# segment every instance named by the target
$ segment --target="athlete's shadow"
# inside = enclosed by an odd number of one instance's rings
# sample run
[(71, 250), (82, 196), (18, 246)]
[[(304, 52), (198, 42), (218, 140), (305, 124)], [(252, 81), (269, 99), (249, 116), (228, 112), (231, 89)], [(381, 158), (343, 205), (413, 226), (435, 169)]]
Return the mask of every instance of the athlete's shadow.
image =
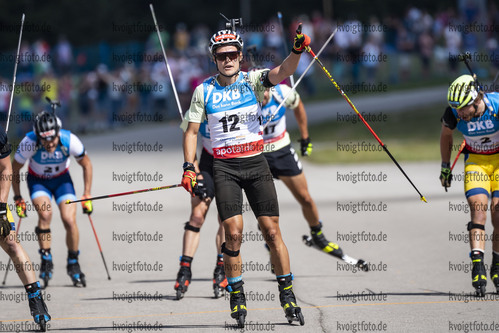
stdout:
[(132, 327), (126, 326), (121, 327), (119, 326), (100, 326), (92, 327), (70, 328), (58, 328), (50, 327), (50, 332), (57, 331), (114, 331), (118, 330), (127, 332), (128, 330), (139, 331), (159, 331), (163, 329), (209, 329), (207, 330), (216, 329), (234, 329), (229, 325), (188, 325), (190, 324), (182, 325), (166, 325), (162, 324), (156, 325), (153, 323), (150, 324), (153, 326), (147, 325), (137, 325)]

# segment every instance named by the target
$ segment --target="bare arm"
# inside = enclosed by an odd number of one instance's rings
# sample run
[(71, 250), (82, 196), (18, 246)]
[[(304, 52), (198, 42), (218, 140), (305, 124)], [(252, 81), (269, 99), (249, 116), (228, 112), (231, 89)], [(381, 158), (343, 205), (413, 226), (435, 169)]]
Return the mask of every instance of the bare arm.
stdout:
[(300, 99), (298, 106), (294, 109), (294, 114), (298, 124), (299, 129), (301, 136), (302, 139), (306, 139), (309, 138), (308, 127), (306, 110), (303, 103)]
[(447, 127), (443, 125), (442, 124), (442, 128), (440, 138), (440, 146), (441, 158), (443, 163), (450, 163), (451, 155), (453, 140), (453, 130), (452, 130)]
[(188, 126), (183, 136), (183, 141), (184, 161), (187, 162), (194, 163), (196, 155), (197, 143), (197, 137), (200, 125), (200, 123), (189, 122)]
[(87, 154), (83, 158), (76, 162), (83, 168), (84, 187), (84, 191), (83, 196), (85, 196), (90, 197), (92, 181), (93, 171), (92, 164)]
[(14, 160), (12, 163), (12, 186), (14, 194), (14, 196), (17, 196), (21, 195), (20, 188), (20, 169), (25, 165)]
[(6, 158), (0, 159), (0, 202), (5, 203), (6, 203), (8, 199), (8, 195), (10, 188), (12, 180), (12, 165), (9, 156), (4, 157)]
[(296, 71), (301, 54), (296, 54), (291, 52), (289, 56), (278, 66), (269, 71), (268, 77), (271, 83), (275, 85), (279, 84), (281, 82), (290, 76)]

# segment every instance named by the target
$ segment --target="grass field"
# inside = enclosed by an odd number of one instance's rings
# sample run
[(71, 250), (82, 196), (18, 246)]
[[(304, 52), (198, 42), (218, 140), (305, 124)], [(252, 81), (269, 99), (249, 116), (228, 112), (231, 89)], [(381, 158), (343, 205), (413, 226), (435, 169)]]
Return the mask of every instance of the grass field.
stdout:
[[(439, 160), (440, 156), (439, 140), (441, 126), (440, 119), (444, 111), (445, 105), (440, 104), (424, 109), (417, 109), (385, 114), (381, 117), (375, 113), (370, 116), (374, 120), (368, 123), (386, 146), (397, 161), (416, 161)], [(333, 120), (309, 126), (309, 133), (314, 146), (313, 154), (307, 160), (316, 163), (351, 163), (374, 162), (385, 162), (390, 161), (389, 157), (381, 148), (366, 126), (356, 117), (350, 117), (350, 122)], [(461, 133), (454, 133), (454, 144), (459, 145), (462, 140)], [(293, 143), (299, 138), (299, 133), (296, 129), (290, 132)], [(351, 115), (355, 115), (353, 109)]]

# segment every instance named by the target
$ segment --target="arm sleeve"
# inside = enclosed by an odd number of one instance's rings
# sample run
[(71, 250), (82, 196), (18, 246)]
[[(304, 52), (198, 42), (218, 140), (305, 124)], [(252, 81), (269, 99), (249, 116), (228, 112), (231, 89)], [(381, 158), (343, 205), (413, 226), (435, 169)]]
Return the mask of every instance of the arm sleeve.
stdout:
[[(296, 90), (293, 90), (293, 91), (286, 100), (284, 104), (285, 108), (295, 109), (298, 105), (300, 101), (300, 97)], [(288, 86), (284, 84), (279, 85), (279, 86), (282, 92), (282, 97), (280, 98), (281, 100), (287, 96), (289, 94), (288, 93), (293, 89)]]
[(70, 137), (69, 154), (73, 156), (74, 156), (77, 161), (81, 159), (85, 156), (86, 152), (86, 151), (81, 141), (77, 136), (72, 133), (71, 132)]
[(23, 164), (35, 154), (36, 150), (36, 141), (32, 140), (27, 136), (23, 138), (23, 139), (20, 143), (15, 154), (14, 158), (18, 163)]
[(6, 134), (3, 130), (4, 129), (0, 127), (0, 159), (2, 159), (10, 155), (12, 148), (9, 142)]
[[(255, 94), (257, 99), (260, 103), (263, 101), (264, 93), (267, 88), (273, 87), (272, 83), (269, 82), (267, 77), (269, 70), (270, 69), (262, 69), (264, 70), (251, 71), (248, 75), (249, 80), (253, 85), (255, 88)], [(270, 85), (266, 84), (267, 80)]]
[(457, 119), (452, 110), (450, 106), (448, 106), (445, 111), (444, 114), (441, 119), (442, 124), (452, 130), (453, 130), (456, 128), (457, 124)]
[[(205, 118), (205, 108), (204, 101), (203, 84), (197, 86), (193, 94), (190, 106), (186, 113), (184, 117), (184, 121), (191, 122), (201, 123)], [(181, 127), (183, 130), (183, 122)]]

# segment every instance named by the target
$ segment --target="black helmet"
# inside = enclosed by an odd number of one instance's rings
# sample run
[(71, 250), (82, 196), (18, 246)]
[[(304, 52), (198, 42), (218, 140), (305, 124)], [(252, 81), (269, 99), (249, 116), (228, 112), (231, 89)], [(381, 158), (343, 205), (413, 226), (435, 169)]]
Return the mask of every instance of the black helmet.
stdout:
[(36, 115), (34, 122), (33, 129), (36, 135), (39, 139), (43, 139), (49, 141), (54, 140), (58, 135), (61, 128), (61, 120), (51, 112), (43, 111)]

